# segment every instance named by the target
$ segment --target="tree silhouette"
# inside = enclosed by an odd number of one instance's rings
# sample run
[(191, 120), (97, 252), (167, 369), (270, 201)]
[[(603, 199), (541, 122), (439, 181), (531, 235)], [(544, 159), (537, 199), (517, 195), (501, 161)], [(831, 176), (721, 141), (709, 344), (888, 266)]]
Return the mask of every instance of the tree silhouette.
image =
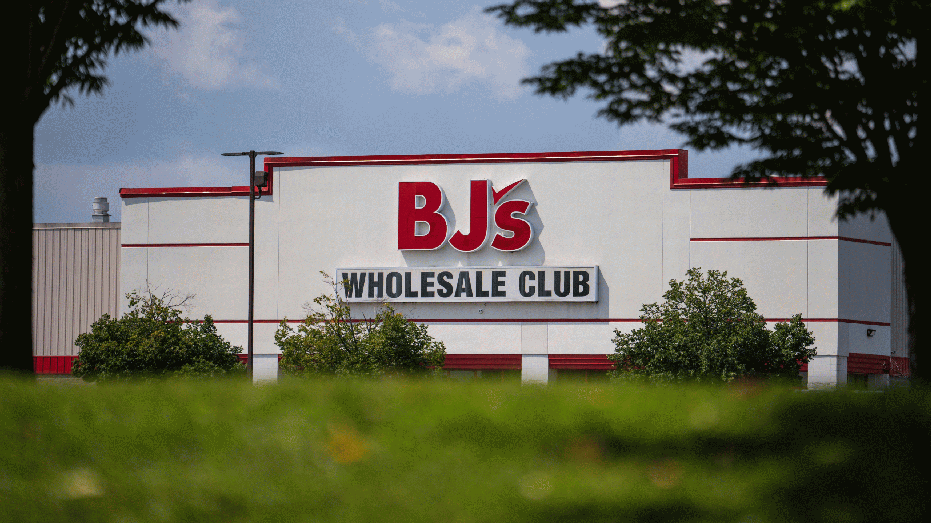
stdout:
[(584, 54), (544, 66), (540, 75), (523, 80), (539, 93), (565, 99), (585, 88), (593, 99), (604, 103), (598, 115), (622, 125), (640, 121), (663, 122), (687, 137), (686, 145), (699, 150), (716, 150), (740, 143), (760, 152), (760, 159), (733, 168), (731, 177), (755, 182), (777, 176), (826, 177), (828, 194), (838, 195), (838, 217), (884, 213), (902, 252), (909, 309), (909, 351), (913, 378), (924, 378), (915, 347), (927, 338), (928, 281), (923, 226), (931, 181), (921, 158), (929, 141), (918, 130), (918, 99), (928, 93), (928, 73), (921, 74), (917, 57), (919, 42), (927, 42), (929, 1), (849, 0), (836, 1), (756, 0), (521, 0), (488, 8), (510, 26), (533, 28), (537, 32), (559, 32), (590, 24), (606, 41), (603, 52)]
[(162, 8), (167, 0), (94, 0), (74, 1), (64, 0), (30, 1), (14, 1), (4, 6), (0, 36), (5, 54), (6, 76), (2, 84), (3, 100), (10, 103), (0, 119), (0, 349), (0, 367), (29, 373), (33, 372), (31, 300), (33, 186), (35, 126), (45, 111), (55, 102), (73, 103), (73, 92), (83, 95), (102, 92), (108, 81), (102, 72), (108, 57), (124, 51), (141, 49), (147, 42), (140, 29), (149, 26), (177, 27), (177, 21)]

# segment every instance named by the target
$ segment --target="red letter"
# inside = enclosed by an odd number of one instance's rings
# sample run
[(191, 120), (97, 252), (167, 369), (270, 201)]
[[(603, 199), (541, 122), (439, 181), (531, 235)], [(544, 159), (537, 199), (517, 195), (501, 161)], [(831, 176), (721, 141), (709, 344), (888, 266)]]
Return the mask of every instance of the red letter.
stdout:
[(529, 244), (533, 236), (532, 226), (528, 221), (512, 216), (516, 214), (524, 214), (529, 210), (531, 203), (524, 200), (513, 200), (500, 204), (495, 212), (495, 225), (503, 231), (509, 231), (513, 233), (511, 237), (507, 237), (501, 234), (497, 234), (492, 242), (492, 247), (501, 251), (511, 252), (521, 250)]
[[(442, 246), (446, 239), (448, 228), (446, 218), (439, 211), (443, 207), (445, 199), (442, 190), (435, 184), (431, 182), (399, 182), (398, 234), (398, 250), (433, 250)], [(428, 229), (427, 234), (417, 235), (416, 228), (418, 222), (427, 223)], [(423, 197), (425, 204), (421, 207), (417, 206), (417, 196)]]
[(470, 186), (471, 190), (470, 203), (470, 226), (468, 236), (458, 231), (450, 238), (449, 243), (456, 249), (463, 252), (472, 252), (480, 248), (486, 243), (491, 215), (489, 211), (489, 194), (491, 183), (487, 180), (472, 180)]

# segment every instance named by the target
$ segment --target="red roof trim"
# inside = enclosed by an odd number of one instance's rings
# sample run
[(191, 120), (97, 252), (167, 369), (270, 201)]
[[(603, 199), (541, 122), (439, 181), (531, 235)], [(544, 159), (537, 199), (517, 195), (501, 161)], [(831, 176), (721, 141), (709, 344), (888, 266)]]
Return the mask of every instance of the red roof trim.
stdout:
[(728, 178), (688, 178), (687, 159), (687, 151), (683, 150), (680, 159), (684, 167), (680, 170), (674, 170), (671, 174), (670, 189), (708, 189), (741, 188), (808, 187), (823, 187), (827, 185), (827, 179), (823, 177), (808, 178), (794, 177), (772, 177), (769, 181), (747, 182), (741, 179), (735, 180)]
[[(431, 165), (473, 163), (522, 163), (600, 161), (653, 160), (671, 160), (671, 176), (678, 178), (680, 162), (684, 170), (687, 162), (679, 161), (680, 156), (687, 156), (687, 151), (674, 149), (657, 150), (611, 151), (584, 151), (529, 153), (455, 154), (344, 156), (321, 157), (289, 157), (269, 156), (264, 158), (265, 171), (269, 173), (269, 187), (262, 191), (262, 196), (273, 194), (274, 168), (279, 167), (313, 167), (367, 165)], [(249, 186), (234, 186), (232, 187), (181, 187), (159, 188), (120, 188), (121, 198), (165, 197), (248, 196)], [(683, 179), (687, 176), (687, 172), (681, 172)]]
[[(276, 167), (310, 167), (376, 165), (432, 165), (474, 163), (555, 163), (589, 161), (670, 160), (670, 189), (699, 189), (777, 187), (800, 187), (825, 186), (827, 181), (825, 177), (809, 178), (773, 178), (768, 182), (757, 182), (747, 183), (726, 178), (688, 178), (688, 151), (681, 149), (663, 149), (658, 150), (607, 151), (584, 151), (524, 153), (394, 155), (307, 157), (289, 157), (269, 156), (264, 158), (265, 171), (269, 173), (269, 185), (262, 195), (273, 195), (273, 172)], [(248, 185), (226, 187), (121, 188), (120, 193), (121, 198), (162, 197), (248, 196), (249, 191)]]
[(675, 158), (685, 151), (674, 149), (658, 150), (608, 151), (584, 151), (529, 153), (454, 154), (398, 155), (341, 156), (325, 157), (265, 157), (265, 167), (311, 167), (367, 165), (424, 165), (474, 163), (506, 163), (604, 161), (647, 160), (663, 160)]
[[(121, 198), (162, 197), (212, 197), (235, 196), (249, 196), (249, 186), (232, 186), (230, 187), (178, 187), (156, 188), (121, 188), (119, 192)], [(272, 171), (266, 168), (266, 172), (268, 172), (268, 187), (261, 189), (261, 196), (273, 195), (274, 176)]]

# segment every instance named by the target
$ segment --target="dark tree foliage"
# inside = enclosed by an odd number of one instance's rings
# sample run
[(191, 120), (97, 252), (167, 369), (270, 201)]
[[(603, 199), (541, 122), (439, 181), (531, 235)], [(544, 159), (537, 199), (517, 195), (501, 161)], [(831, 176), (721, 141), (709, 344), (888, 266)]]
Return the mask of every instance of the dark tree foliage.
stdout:
[(84, 95), (101, 92), (108, 81), (102, 72), (108, 57), (122, 51), (140, 49), (147, 43), (140, 29), (149, 26), (177, 27), (177, 21), (162, 9), (167, 0), (55, 0), (37, 1), (24, 0), (5, 3), (0, 21), (0, 41), (5, 54), (5, 78), (0, 87), (6, 107), (0, 120), (0, 348), (0, 368), (32, 373), (33, 369), (31, 349), (31, 264), (32, 244), (34, 127), (45, 111), (56, 101), (71, 102), (73, 93)]
[(827, 177), (827, 193), (839, 195), (838, 217), (884, 212), (902, 251), (909, 304), (910, 354), (914, 378), (923, 377), (915, 348), (927, 335), (922, 334), (928, 293), (923, 219), (931, 182), (920, 157), (929, 143), (918, 131), (918, 98), (928, 92), (929, 72), (922, 73), (917, 60), (919, 41), (926, 41), (931, 13), (928, 1), (884, 0), (803, 1), (797, 0), (603, 0), (599, 2), (572, 0), (520, 0), (488, 8), (510, 26), (533, 28), (537, 32), (559, 32), (590, 24), (607, 41), (603, 52), (584, 54), (544, 66), (540, 75), (523, 80), (539, 93), (567, 99), (581, 89), (603, 104), (598, 115), (622, 125), (644, 120), (665, 123), (687, 137), (686, 145), (699, 150), (718, 149), (741, 143), (759, 151), (760, 159), (733, 168), (732, 177), (749, 181), (770, 180), (774, 176)]

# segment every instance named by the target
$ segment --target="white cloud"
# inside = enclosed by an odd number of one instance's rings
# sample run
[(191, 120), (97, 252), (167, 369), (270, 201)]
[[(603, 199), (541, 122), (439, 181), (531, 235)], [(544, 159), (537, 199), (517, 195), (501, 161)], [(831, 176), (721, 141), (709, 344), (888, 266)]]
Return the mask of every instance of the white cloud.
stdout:
[(390, 0), (379, 0), (383, 12), (398, 12), (403, 11), (400, 5)]
[(519, 81), (529, 73), (528, 59), (531, 52), (526, 45), (502, 32), (496, 19), (476, 9), (463, 17), (437, 28), (433, 25), (404, 22), (397, 24), (382, 24), (374, 28), (366, 46), (371, 59), (386, 69), (391, 86), (396, 91), (418, 94), (455, 91), (469, 82), (480, 82), (490, 88), (496, 97), (503, 99), (516, 99), (522, 91)]
[(171, 10), (181, 24), (179, 30), (161, 30), (151, 35), (154, 51), (171, 71), (181, 74), (193, 87), (210, 90), (244, 86), (266, 88), (277, 88), (276, 80), (264, 72), (262, 67), (246, 55), (246, 33), (242, 27), (242, 17), (235, 8), (220, 6), (216, 0), (205, 0), (193, 5), (184, 5)]

